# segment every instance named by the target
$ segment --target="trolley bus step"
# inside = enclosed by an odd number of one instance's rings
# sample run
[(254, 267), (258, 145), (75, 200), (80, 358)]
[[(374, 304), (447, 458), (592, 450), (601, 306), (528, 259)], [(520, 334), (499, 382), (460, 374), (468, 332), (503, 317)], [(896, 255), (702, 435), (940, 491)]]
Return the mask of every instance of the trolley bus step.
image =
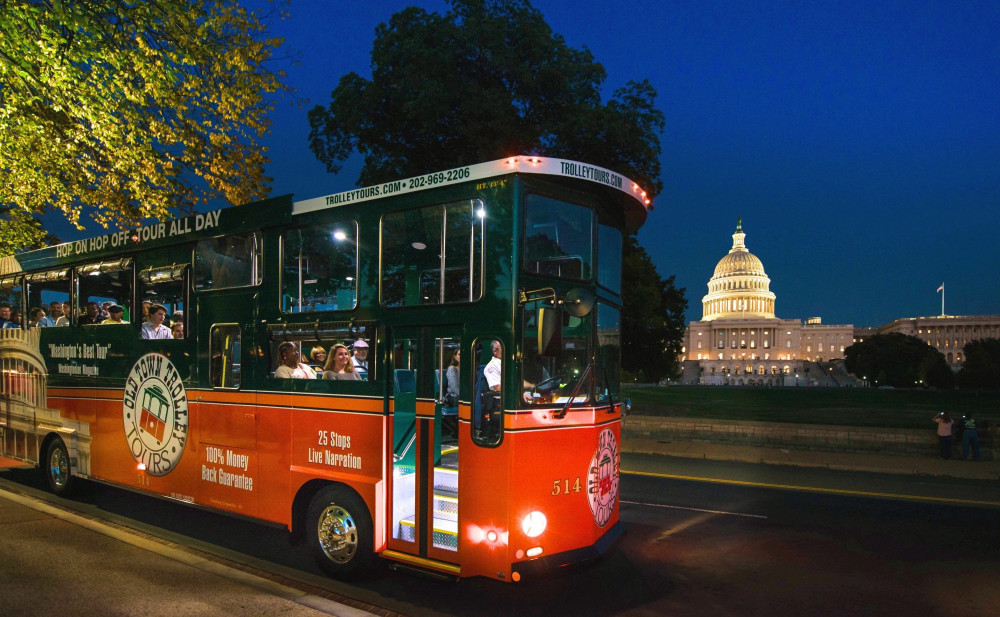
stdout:
[[(432, 542), (434, 547), (450, 550), (457, 550), (457, 543), (458, 526), (457, 521), (445, 520), (435, 517)], [(409, 517), (400, 521), (400, 538), (407, 541), (413, 541), (415, 537), (414, 517)]]

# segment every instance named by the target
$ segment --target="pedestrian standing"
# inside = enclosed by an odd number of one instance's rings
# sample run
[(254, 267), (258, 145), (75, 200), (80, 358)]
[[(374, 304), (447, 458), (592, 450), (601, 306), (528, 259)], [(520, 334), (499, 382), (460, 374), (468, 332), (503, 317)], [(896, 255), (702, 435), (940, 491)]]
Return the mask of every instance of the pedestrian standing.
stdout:
[(971, 445), (974, 460), (981, 461), (976, 421), (972, 416), (967, 414), (962, 417), (963, 432), (962, 441), (962, 453), (963, 459), (968, 460), (970, 447)]
[(937, 424), (937, 434), (939, 439), (940, 453), (941, 458), (947, 460), (951, 458), (952, 442), (952, 435), (953, 421), (947, 413), (942, 411), (935, 416), (932, 420)]

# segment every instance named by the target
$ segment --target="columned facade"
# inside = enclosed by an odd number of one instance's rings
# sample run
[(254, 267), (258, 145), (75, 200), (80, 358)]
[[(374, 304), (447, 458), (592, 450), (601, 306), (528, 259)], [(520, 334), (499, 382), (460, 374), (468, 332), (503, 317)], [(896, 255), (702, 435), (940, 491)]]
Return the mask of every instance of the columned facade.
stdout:
[(770, 281), (760, 260), (747, 249), (741, 219), (738, 219), (731, 249), (718, 263), (708, 285), (708, 294), (703, 297), (703, 318), (699, 321), (690, 323), (687, 329), (681, 359), (684, 364), (683, 382), (707, 385), (761, 385), (780, 386), (811, 385), (843, 385), (849, 380), (841, 369), (837, 374), (841, 377), (839, 382), (830, 367), (821, 367), (816, 363), (843, 360), (845, 348), (853, 343), (853, 327), (849, 325), (824, 325), (817, 316), (804, 323), (797, 319), (780, 319), (775, 316), (775, 294), (769, 290)]
[(854, 338), (859, 342), (874, 334), (901, 333), (919, 338), (942, 353), (949, 364), (958, 365), (965, 361), (964, 346), (971, 342), (987, 338), (1000, 338), (1000, 315), (981, 315), (959, 316), (944, 315), (931, 317), (901, 318), (877, 328), (855, 328)]

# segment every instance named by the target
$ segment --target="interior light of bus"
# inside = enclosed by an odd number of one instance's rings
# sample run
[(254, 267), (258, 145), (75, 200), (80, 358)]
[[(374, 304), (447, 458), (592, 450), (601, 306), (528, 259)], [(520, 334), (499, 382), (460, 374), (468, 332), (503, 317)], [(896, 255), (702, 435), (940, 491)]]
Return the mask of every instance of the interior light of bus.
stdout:
[(347, 237), (346, 233), (344, 231), (340, 230), (336, 230), (333, 235), (334, 239), (338, 241), (342, 241), (346, 239)]
[(354, 281), (354, 277), (348, 276), (344, 278), (346, 279), (344, 280), (349, 281)]
[(485, 210), (485, 209), (481, 207), (476, 210), (476, 216), (481, 219), (484, 219), (486, 215)]
[(522, 520), (522, 531), (529, 537), (534, 538), (540, 536), (545, 530), (547, 526), (547, 520), (544, 514), (539, 511), (532, 511)]
[(417, 250), (424, 250), (428, 247), (423, 243), (418, 241), (414, 241), (416, 242), (411, 243), (412, 248), (416, 249)]
[(527, 557), (535, 557), (543, 553), (542, 547), (534, 547), (527, 550), (526, 553)]

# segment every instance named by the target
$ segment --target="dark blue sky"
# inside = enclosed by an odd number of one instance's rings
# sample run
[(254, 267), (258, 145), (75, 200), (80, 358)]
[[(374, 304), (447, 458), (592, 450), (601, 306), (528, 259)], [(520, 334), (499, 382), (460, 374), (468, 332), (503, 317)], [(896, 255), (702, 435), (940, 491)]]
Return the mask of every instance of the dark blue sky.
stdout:
[[(664, 189), (639, 236), (662, 276), (676, 275), (689, 300), (688, 319), (701, 319), (700, 302), (716, 264), (729, 250), (737, 216), (742, 216), (748, 249), (762, 260), (777, 298), (775, 311), (780, 318), (822, 317), (824, 322), (879, 325), (900, 317), (940, 314), (942, 296), (934, 291), (945, 282), (947, 314), (1000, 313), (1000, 249), (994, 239), (1000, 228), (1000, 4), (996, 0), (743, 2), (633, 0), (534, 0), (552, 28), (574, 47), (588, 47), (607, 70), (606, 94), (632, 79), (650, 79), (666, 117), (662, 157)], [(303, 108), (280, 102), (268, 138), (273, 194), (294, 193), (298, 200), (352, 188), (358, 167), (349, 165), (338, 175), (330, 175), (308, 150), (306, 109), (326, 103), (340, 76), (352, 70), (368, 77), (375, 26), (406, 5), (442, 12), (448, 7), (443, 1), (320, 2), (292, 0), (290, 19), (276, 26), (288, 46), (301, 52), (301, 65), (286, 68)]]

